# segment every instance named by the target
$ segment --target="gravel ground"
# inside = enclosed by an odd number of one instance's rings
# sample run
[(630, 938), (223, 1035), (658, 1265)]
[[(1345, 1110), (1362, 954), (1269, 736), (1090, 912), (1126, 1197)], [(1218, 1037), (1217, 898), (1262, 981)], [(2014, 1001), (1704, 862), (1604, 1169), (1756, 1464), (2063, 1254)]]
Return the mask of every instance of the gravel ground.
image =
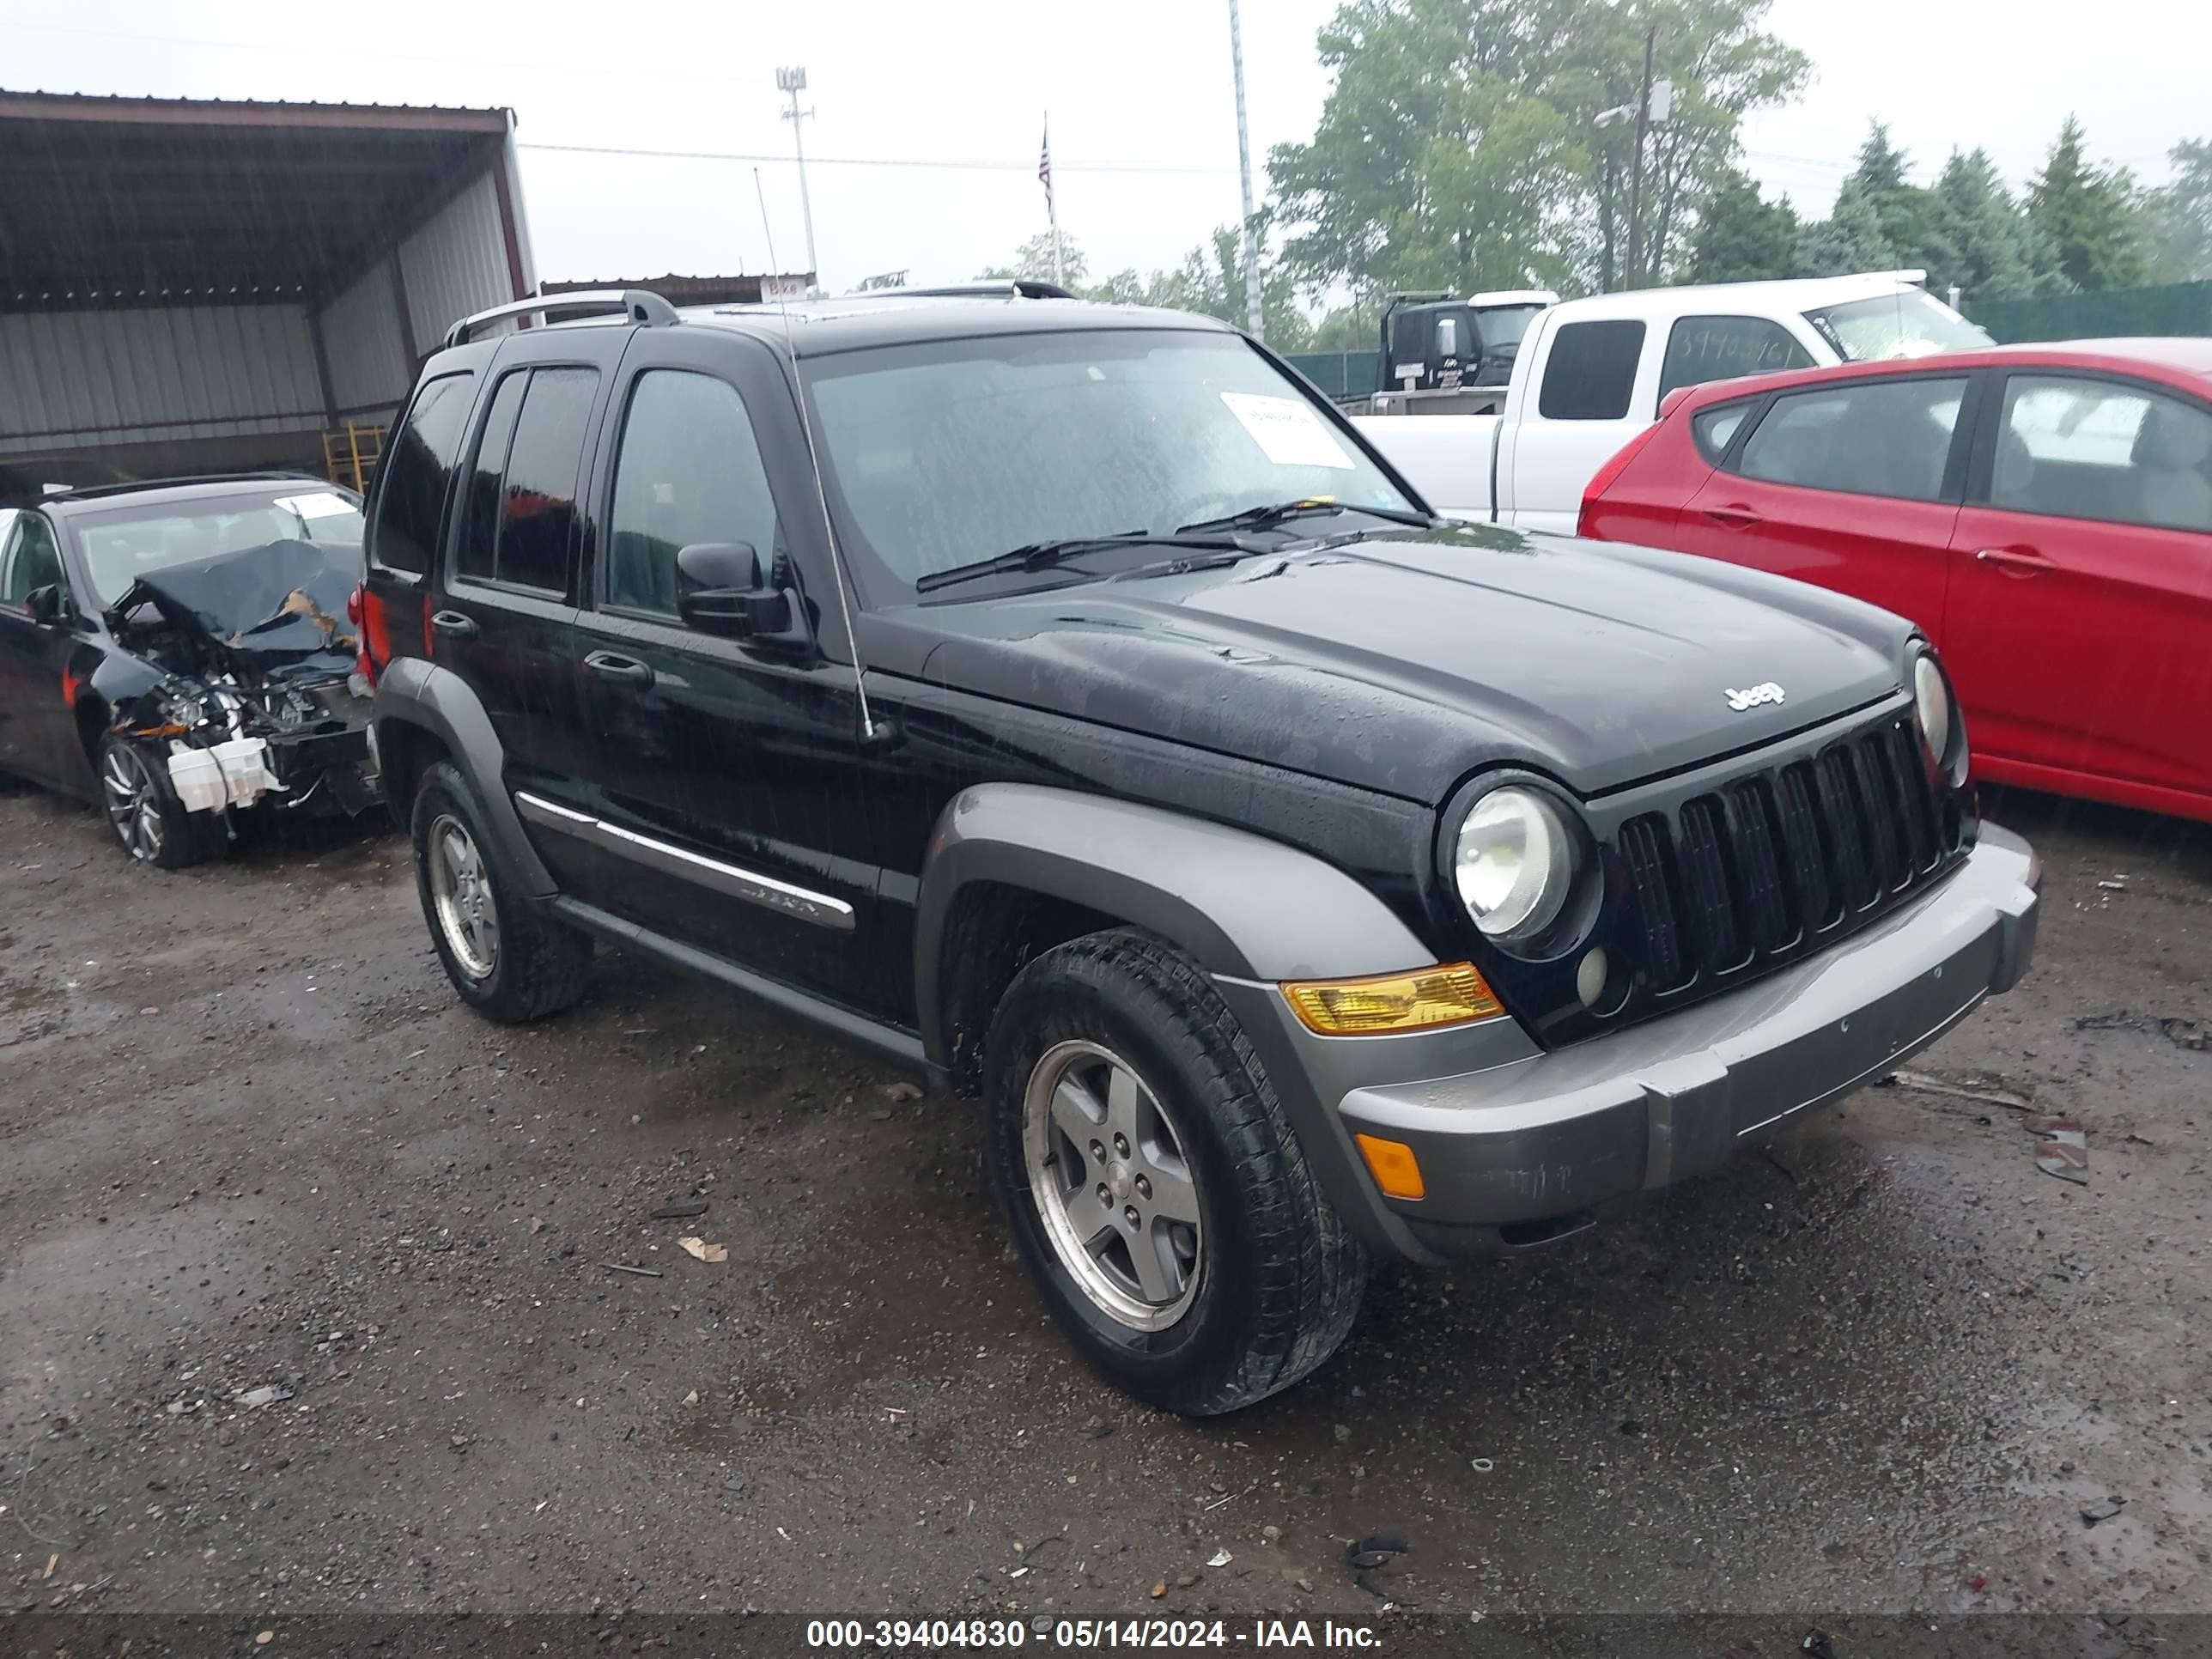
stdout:
[[(2212, 1610), (2212, 1370), (2204, 1360), (2212, 1181), (2212, 832), (2020, 796), (1996, 805), (2046, 857), (2045, 915), (2033, 975), (1914, 1064), (1923, 1082), (1868, 1090), (1760, 1155), (1551, 1251), (1440, 1275), (1386, 1274), (1350, 1345), (1308, 1385), (1234, 1418), (1191, 1425), (1133, 1407), (1072, 1359), (1011, 1261), (980, 1186), (972, 1114), (759, 1006), (606, 953), (586, 1003), (543, 1028), (498, 1030), (459, 1006), (429, 955), (402, 842), (380, 829), (293, 837), (181, 876), (128, 869), (90, 814), (21, 788), (0, 802), (0, 1607), (285, 1613), (766, 1610), (915, 1614), (1279, 1609), (1371, 1620), (1386, 1600), (1433, 1611)], [(2079, 1115), (2090, 1145), (2086, 1188), (2039, 1173), (2014, 1107)], [(1345, 1542), (1382, 1529), (1408, 1547), (1358, 1584)], [(687, 1233), (727, 1248), (720, 1263), (684, 1254)]]

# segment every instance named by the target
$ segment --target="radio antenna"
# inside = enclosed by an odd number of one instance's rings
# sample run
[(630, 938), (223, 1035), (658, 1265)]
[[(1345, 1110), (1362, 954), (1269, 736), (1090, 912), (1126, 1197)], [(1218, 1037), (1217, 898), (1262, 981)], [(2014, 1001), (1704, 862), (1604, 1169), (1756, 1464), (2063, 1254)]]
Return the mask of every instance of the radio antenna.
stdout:
[[(779, 284), (776, 302), (785, 338), (804, 437), (810, 458), (817, 499), (828, 544), (841, 616), (853, 667), (863, 739), (872, 742), (878, 734), (870, 710), (847, 591), (849, 578), (826, 496), (826, 489), (788, 309)], [(778, 265), (759, 168), (754, 167), (755, 184), (772, 271)]]

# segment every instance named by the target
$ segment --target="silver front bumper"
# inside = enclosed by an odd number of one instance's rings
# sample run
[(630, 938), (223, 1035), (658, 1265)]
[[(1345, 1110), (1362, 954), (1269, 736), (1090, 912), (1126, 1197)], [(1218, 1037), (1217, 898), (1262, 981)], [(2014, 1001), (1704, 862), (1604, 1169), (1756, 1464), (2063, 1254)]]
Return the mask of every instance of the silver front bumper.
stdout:
[[(1285, 1006), (1260, 1044), (1273, 1072), (1287, 1060), (1303, 1069), (1284, 1097), (1322, 1109), (1299, 1127), (1340, 1206), (1373, 1242), (1425, 1261), (1497, 1241), (1499, 1228), (1530, 1227), (1593, 1211), (1716, 1167), (1740, 1144), (1804, 1110), (1846, 1095), (1939, 1037), (1987, 995), (2012, 987), (2033, 949), (2040, 866), (2023, 840), (1987, 824), (1962, 867), (1863, 932), (1740, 990), (1604, 1037), (1440, 1076), (1345, 1084), (1363, 1039), (1318, 1039), (1300, 1031)], [(1419, 1201), (1382, 1199), (1351, 1155), (1351, 1136), (1363, 1131), (1413, 1146), (1427, 1189)], [(1248, 1029), (1265, 1002), (1240, 986)]]

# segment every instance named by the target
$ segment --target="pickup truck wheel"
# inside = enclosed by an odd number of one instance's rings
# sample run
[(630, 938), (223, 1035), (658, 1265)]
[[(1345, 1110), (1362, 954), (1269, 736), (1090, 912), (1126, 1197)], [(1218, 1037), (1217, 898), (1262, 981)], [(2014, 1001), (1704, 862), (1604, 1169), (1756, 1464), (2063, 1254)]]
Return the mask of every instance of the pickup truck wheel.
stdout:
[(125, 854), (134, 861), (165, 870), (177, 870), (207, 860), (221, 850), (225, 842), (222, 820), (212, 813), (189, 813), (177, 797), (160, 758), (128, 738), (111, 734), (101, 739), (95, 757), (104, 811), (110, 830)]
[(472, 787), (455, 766), (442, 762), (427, 769), (418, 788), (410, 823), (418, 892), (434, 949), (456, 992), (479, 1012), (502, 1023), (523, 1023), (557, 1012), (580, 1000), (586, 985), (592, 948), (589, 938), (551, 920), (529, 902), (483, 830), (484, 817)]
[(1056, 1319), (1103, 1375), (1151, 1405), (1194, 1416), (1233, 1411), (1295, 1383), (1329, 1358), (1352, 1328), (1365, 1285), (1366, 1258), (1318, 1188), (1249, 1043), (1196, 965), (1147, 935), (1118, 931), (1083, 937), (1040, 955), (1019, 972), (994, 1014), (986, 1058), (988, 1172), (1021, 1255)]

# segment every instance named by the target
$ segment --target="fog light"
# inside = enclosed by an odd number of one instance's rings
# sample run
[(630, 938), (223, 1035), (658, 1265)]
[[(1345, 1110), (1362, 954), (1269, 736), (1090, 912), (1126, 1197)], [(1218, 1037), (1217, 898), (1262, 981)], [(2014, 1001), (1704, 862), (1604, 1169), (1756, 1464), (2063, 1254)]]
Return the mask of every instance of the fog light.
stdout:
[(1595, 947), (1583, 955), (1577, 967), (1576, 982), (1578, 997), (1585, 1008), (1595, 1008), (1603, 996), (1609, 979), (1609, 963), (1603, 947)]
[(1401, 974), (1342, 981), (1287, 982), (1281, 988), (1302, 1022), (1316, 1033), (1332, 1036), (1395, 1033), (1496, 1018), (1504, 1011), (1473, 964), (1461, 962)]
[(1388, 1196), (1413, 1200), (1425, 1198), (1425, 1183), (1413, 1149), (1406, 1144), (1360, 1133), (1354, 1138), (1380, 1189)]

